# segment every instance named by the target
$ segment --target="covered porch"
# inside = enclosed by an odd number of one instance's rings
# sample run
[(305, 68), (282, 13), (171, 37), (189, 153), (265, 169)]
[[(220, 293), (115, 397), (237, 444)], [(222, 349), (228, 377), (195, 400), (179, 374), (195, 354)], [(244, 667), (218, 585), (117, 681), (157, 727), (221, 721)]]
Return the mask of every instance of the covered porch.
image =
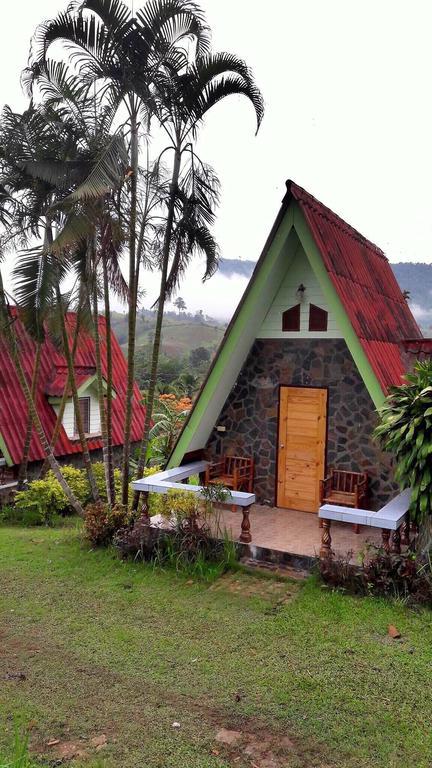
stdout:
[[(216, 504), (213, 524), (215, 537), (222, 538), (227, 534), (233, 540), (243, 545), (245, 554), (253, 559), (294, 564), (296, 558), (300, 565), (308, 567), (319, 557), (322, 544), (323, 529), (320, 528), (318, 515), (314, 513), (267, 506), (257, 504), (253, 493), (237, 491), (231, 491), (228, 503)], [(150, 493), (166, 493), (172, 490), (182, 490), (204, 498), (204, 486), (187, 483), (188, 478), (203, 475), (208, 465), (207, 461), (200, 461), (178, 467), (172, 468), (133, 482), (133, 488), (146, 496)], [(333, 516), (331, 545), (333, 551), (345, 555), (351, 551), (353, 563), (368, 543), (381, 544), (381, 533), (380, 528), (360, 525), (356, 534), (354, 525), (344, 522), (340, 522)], [(169, 527), (169, 523), (157, 516), (151, 519), (151, 523), (158, 527)]]
[[(249, 511), (251, 541), (249, 545), (253, 555), (254, 548), (265, 552), (268, 558), (278, 560), (278, 552), (306, 558), (318, 558), (321, 545), (322, 530), (319, 526), (318, 516), (312, 513), (253, 504)], [(380, 529), (361, 526), (358, 535), (351, 524), (335, 521), (332, 525), (332, 548), (335, 553), (343, 553), (352, 552), (352, 562), (356, 561), (359, 554), (369, 542), (378, 545), (382, 543)], [(233, 540), (240, 542), (242, 513), (240, 509), (233, 513), (229, 507), (219, 507), (217, 515), (220, 529), (227, 532)]]

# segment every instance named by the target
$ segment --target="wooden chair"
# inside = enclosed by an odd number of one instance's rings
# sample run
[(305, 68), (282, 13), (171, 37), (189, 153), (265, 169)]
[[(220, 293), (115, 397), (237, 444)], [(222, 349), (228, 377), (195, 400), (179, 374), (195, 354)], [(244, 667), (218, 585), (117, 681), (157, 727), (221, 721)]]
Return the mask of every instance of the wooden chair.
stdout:
[[(248, 457), (222, 456), (209, 463), (206, 469), (204, 481), (206, 485), (219, 484), (226, 488), (236, 491), (244, 491), (252, 493), (253, 487), (254, 460)], [(234, 504), (231, 511), (236, 511), (236, 507)]]
[[(362, 508), (366, 501), (368, 485), (368, 474), (341, 470), (331, 469), (329, 475), (324, 480), (320, 481), (320, 505), (327, 504), (331, 504), (355, 508)], [(359, 533), (359, 525), (354, 525), (355, 533)]]

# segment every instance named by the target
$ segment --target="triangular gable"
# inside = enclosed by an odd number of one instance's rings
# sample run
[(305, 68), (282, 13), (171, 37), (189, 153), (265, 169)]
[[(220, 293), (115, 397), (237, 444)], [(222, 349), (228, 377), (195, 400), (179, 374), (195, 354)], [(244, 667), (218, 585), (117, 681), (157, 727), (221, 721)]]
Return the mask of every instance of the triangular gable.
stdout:
[[(61, 370), (57, 370), (55, 377), (48, 384), (45, 391), (51, 404), (56, 404), (61, 401), (66, 384), (68, 380), (68, 372), (66, 368), (62, 368)], [(84, 371), (77, 369), (75, 371), (75, 379), (78, 397), (83, 397), (88, 390), (92, 389), (97, 389), (97, 374), (94, 372)], [(106, 378), (102, 376), (102, 387), (105, 394), (108, 388), (108, 384)], [(114, 387), (111, 394), (114, 399), (117, 396)], [(71, 397), (71, 391), (68, 396)]]
[(382, 406), (388, 385), (400, 383), (404, 368), (399, 342), (402, 337), (419, 338), (421, 334), (401, 292), (388, 262), (383, 253), (293, 182), (287, 182), (288, 191), (250, 281), (226, 332), (197, 399), (169, 460), (169, 467), (178, 464), (186, 453), (204, 448), (225, 402), (238, 376), (255, 339), (262, 333), (263, 324), (294, 260), (300, 245), (334, 319), (338, 334), (343, 337), (375, 406)]

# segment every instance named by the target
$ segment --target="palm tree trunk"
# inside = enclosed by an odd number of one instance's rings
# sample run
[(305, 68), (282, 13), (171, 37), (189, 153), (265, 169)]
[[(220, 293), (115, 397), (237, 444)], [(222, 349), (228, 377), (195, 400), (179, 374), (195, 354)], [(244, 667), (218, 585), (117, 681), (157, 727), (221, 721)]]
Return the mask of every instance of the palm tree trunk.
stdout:
[[(53, 432), (50, 441), (51, 449), (54, 451), (62, 426), (64, 413), (66, 404), (69, 398), (69, 392), (71, 387), (71, 383), (68, 375), (67, 379), (60, 403)], [(74, 364), (79, 335), (79, 310), (78, 308), (73, 338), (71, 355), (72, 357), (72, 363)], [(49, 467), (47, 459), (46, 458), (41, 470), (40, 476), (44, 477)]]
[(138, 134), (137, 113), (134, 104), (131, 113), (131, 187), (129, 233), (129, 300), (128, 333), (127, 383), (125, 411), (124, 438), (122, 464), (123, 471), (122, 484), (122, 503), (127, 506), (129, 489), (129, 468), (134, 381), (135, 369), (135, 351), (138, 279), (136, 261), (136, 236), (137, 202), (138, 149)]
[[(29, 414), (26, 433), (23, 450), (23, 455), (18, 474), (18, 490), (22, 490), (27, 477), (27, 473), (30, 449), (33, 427), (33, 423)], [(42, 342), (38, 341), (36, 348), (32, 378), (31, 389), (31, 393), (33, 400), (35, 400), (37, 383), (40, 367)]]
[(94, 327), (94, 335), (97, 381), (99, 408), (101, 428), (103, 460), (105, 472), (105, 478), (108, 504), (111, 505), (110, 492), (109, 461), (109, 456), (107, 426), (102, 370), (101, 353), (99, 330), (98, 298), (97, 283), (96, 254), (95, 243), (93, 243), (91, 256), (92, 266), (93, 264), (92, 285), (93, 319)]
[[(180, 151), (177, 147), (175, 154), (168, 206), (167, 219), (163, 245), (161, 279), (154, 339), (153, 341), (151, 369), (148, 392), (146, 400), (146, 411), (142, 441), (141, 442), (139, 460), (137, 470), (137, 477), (141, 476), (145, 466), (156, 388), (159, 359), (167, 280), (172, 233), (174, 218), (176, 194), (180, 172), (181, 156)], [(132, 506), (134, 512), (138, 507), (139, 493), (135, 491)]]
[(32, 397), (31, 390), (29, 386), (22, 367), (15, 335), (12, 326), (12, 319), (9, 314), (5, 299), (2, 277), (0, 272), (0, 297), (1, 313), (6, 322), (3, 323), (3, 329), (9, 353), (14, 364), (20, 386), (24, 395), (29, 413), (35, 430), (40, 442), (49, 462), (50, 467), (75, 512), (81, 516), (84, 516), (84, 511), (80, 503), (73, 493), (63, 476), (59, 465), (55, 457), (45, 433)]
[(112, 402), (113, 390), (112, 386), (113, 376), (112, 349), (110, 306), (108, 272), (107, 268), (106, 253), (102, 250), (103, 281), (106, 331), (106, 354), (107, 376), (106, 413), (107, 438), (108, 460), (108, 484), (107, 488), (108, 494), (108, 501), (110, 505), (115, 505), (115, 500), (114, 464), (113, 457), (112, 434)]
[(93, 471), (91, 459), (87, 440), (85, 435), (82, 417), (79, 405), (79, 398), (76, 383), (74, 364), (69, 344), (69, 340), (66, 326), (64, 309), (59, 286), (57, 282), (56, 289), (57, 303), (59, 311), (60, 320), (63, 344), (63, 350), (67, 365), (72, 399), (73, 400), (75, 420), (82, 450), (82, 457), (89, 483), (92, 498), (95, 502), (99, 500), (99, 494)]

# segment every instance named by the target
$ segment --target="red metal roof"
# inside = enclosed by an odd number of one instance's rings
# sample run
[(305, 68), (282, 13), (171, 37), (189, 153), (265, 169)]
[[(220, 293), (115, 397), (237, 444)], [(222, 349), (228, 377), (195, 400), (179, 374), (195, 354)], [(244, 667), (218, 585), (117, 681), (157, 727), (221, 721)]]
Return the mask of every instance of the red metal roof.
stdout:
[(432, 338), (426, 338), (420, 339), (416, 338), (414, 339), (403, 339), (402, 344), (403, 348), (406, 353), (411, 355), (429, 357), (432, 355)]
[(388, 260), (382, 251), (315, 198), (290, 180), (287, 184), (288, 195), (297, 201), (307, 221), (326, 268), (370, 363), (384, 391), (388, 390), (389, 386), (401, 384), (406, 368), (401, 342), (404, 338), (417, 339), (423, 336), (401, 291)]
[[(45, 393), (50, 397), (62, 397), (68, 378), (68, 373), (67, 366), (55, 366), (51, 380), (46, 384)], [(81, 387), (84, 382), (93, 377), (96, 373), (96, 367), (86, 367), (84, 368), (74, 365), (77, 390)]]
[[(28, 417), (25, 399), (19, 384), (13, 364), (2, 339), (0, 339), (0, 431), (14, 464), (21, 462)], [(48, 439), (53, 434), (56, 418), (55, 410), (48, 400), (48, 395), (62, 396), (61, 382), (65, 383), (66, 362), (47, 335), (41, 351), (40, 373), (36, 396), (36, 405)], [(113, 445), (122, 445), (123, 439), (127, 377), (127, 363), (115, 335), (112, 335), (113, 373), (113, 385), (117, 396), (112, 401)], [(87, 331), (81, 330), (75, 358), (79, 384), (88, 378), (90, 371), (95, 372), (94, 340)], [(35, 351), (35, 342), (29, 337), (17, 316), (16, 308), (11, 308), (15, 319), (14, 327), (16, 332), (24, 370), (28, 381), (31, 382)], [(132, 441), (137, 441), (141, 439), (145, 413), (138, 387), (135, 383), (133, 397)], [(55, 449), (55, 455), (60, 456), (81, 453), (80, 441), (71, 441), (62, 427)], [(101, 349), (103, 376), (106, 377), (106, 330), (105, 319), (102, 315), (99, 319), (99, 334)], [(30, 461), (43, 460), (44, 453), (37, 437), (33, 432), (30, 451)], [(71, 338), (76, 320), (76, 313), (68, 313), (66, 317), (68, 332)], [(89, 449), (94, 450), (102, 447), (101, 439), (89, 439)]]

